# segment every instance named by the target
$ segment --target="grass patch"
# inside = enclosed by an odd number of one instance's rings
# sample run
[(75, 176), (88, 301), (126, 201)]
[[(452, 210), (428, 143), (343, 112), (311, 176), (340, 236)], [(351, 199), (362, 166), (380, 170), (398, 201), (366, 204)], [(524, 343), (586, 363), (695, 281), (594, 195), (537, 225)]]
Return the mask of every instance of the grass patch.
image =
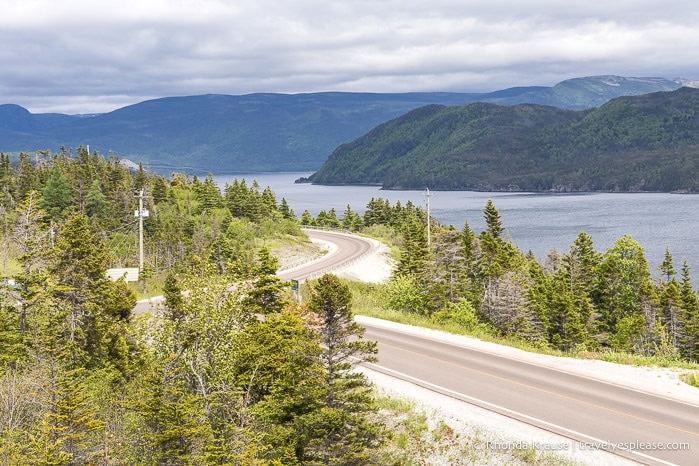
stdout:
[(695, 370), (699, 370), (699, 363), (678, 359), (659, 356), (650, 356), (636, 355), (628, 353), (611, 351), (597, 352), (591, 352), (587, 351), (585, 352), (572, 353), (571, 356), (582, 359), (596, 359), (619, 364), (641, 366), (654, 366), (668, 368), (674, 368)]
[(146, 299), (163, 295), (163, 288), (166, 275), (165, 271), (160, 273), (154, 274), (143, 282), (129, 282), (128, 285), (131, 290), (135, 293), (138, 300)]
[(16, 275), (18, 275), (22, 272), (22, 268), (20, 264), (13, 258), (8, 257), (6, 261), (0, 265), (1, 269), (0, 270), (0, 278), (10, 278)]
[(684, 374), (683, 373), (680, 377), (681, 380), (689, 385), (699, 388), (699, 371), (694, 371)]
[(377, 225), (379, 224), (363, 228), (358, 234), (380, 241), (384, 244), (389, 247), (390, 251), (389, 256), (393, 259), (397, 261), (400, 259), (401, 252), (400, 247), (402, 240), (402, 236), (399, 234), (392, 228), (385, 225)]

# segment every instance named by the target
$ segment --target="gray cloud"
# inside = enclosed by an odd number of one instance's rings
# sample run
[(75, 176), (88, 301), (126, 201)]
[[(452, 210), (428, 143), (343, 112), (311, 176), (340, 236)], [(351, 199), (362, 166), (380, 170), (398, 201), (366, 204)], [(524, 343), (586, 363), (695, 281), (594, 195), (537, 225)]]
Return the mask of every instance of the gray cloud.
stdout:
[(309, 92), (329, 90), (388, 92), (419, 91), (485, 91), (520, 85), (550, 85), (567, 78), (600, 74), (699, 78), (695, 55), (699, 7), (684, 1), (565, 2), (550, 0), (522, 2), (443, 0), (373, 0), (369, 1), (263, 0), (150, 0), (96, 1), (0, 0), (0, 24), (1, 102), (20, 104), (35, 112), (56, 111), (71, 113), (107, 111), (146, 99), (164, 96), (210, 93), (241, 94), (251, 92)]

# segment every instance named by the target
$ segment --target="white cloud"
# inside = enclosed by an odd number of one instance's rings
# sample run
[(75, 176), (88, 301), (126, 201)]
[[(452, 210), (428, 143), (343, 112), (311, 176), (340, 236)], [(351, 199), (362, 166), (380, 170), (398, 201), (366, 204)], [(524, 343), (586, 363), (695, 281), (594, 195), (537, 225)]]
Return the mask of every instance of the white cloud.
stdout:
[(104, 111), (158, 96), (210, 93), (303, 92), (334, 90), (387, 92), (428, 90), (483, 91), (521, 85), (550, 85), (567, 78), (597, 74), (642, 75), (699, 78), (694, 52), (699, 35), (697, 7), (691, 2), (669, 1), (564, 2), (549, 0), (525, 2), (442, 0), (425, 1), (405, 0), (285, 0), (152, 0), (96, 1), (0, 0), (0, 61), (3, 65), (0, 88), (4, 103), (17, 103), (36, 111)]

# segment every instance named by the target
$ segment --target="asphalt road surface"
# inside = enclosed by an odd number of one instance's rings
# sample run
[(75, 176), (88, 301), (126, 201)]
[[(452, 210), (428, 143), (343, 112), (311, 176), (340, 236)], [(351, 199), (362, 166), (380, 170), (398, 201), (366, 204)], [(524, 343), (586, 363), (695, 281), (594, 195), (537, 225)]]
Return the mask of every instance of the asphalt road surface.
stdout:
[(689, 404), (541, 366), (390, 329), (366, 325), (366, 339), (377, 340), (379, 347), (379, 363), (368, 367), (447, 395), (465, 401), (581, 442), (579, 448), (600, 448), (644, 464), (699, 465), (699, 394), (695, 405)]
[(277, 274), (281, 278), (285, 280), (296, 279), (294, 280), (303, 281), (315, 277), (327, 271), (331, 271), (335, 268), (339, 267), (360, 257), (371, 250), (372, 243), (366, 239), (356, 236), (332, 232), (308, 229), (303, 230), (309, 238), (333, 243), (338, 247), (333, 251), (318, 259), (296, 268), (283, 271)]

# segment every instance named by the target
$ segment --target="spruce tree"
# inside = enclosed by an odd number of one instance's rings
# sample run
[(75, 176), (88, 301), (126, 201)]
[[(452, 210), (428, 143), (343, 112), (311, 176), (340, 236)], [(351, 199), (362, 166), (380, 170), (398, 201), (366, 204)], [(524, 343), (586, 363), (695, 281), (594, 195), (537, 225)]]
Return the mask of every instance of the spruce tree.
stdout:
[(48, 180), (42, 191), (43, 197), (41, 204), (42, 209), (49, 213), (54, 222), (60, 220), (63, 216), (65, 210), (70, 206), (72, 201), (71, 188), (69, 181), (64, 175), (59, 165), (55, 164), (51, 173), (51, 175)]
[(278, 312), (282, 310), (286, 303), (284, 292), (287, 284), (279, 279), (276, 275), (278, 267), (278, 260), (272, 255), (267, 247), (262, 247), (258, 253), (257, 264), (253, 269), (253, 280), (254, 286), (249, 291), (245, 302), (251, 312), (260, 313), (269, 313)]
[(680, 344), (680, 351), (682, 356), (690, 360), (699, 361), (699, 299), (692, 285), (689, 267), (685, 259), (681, 271), (681, 282), (680, 291), (682, 314), (682, 319), (685, 324), (685, 330), (683, 338)]
[[(116, 293), (115, 285), (110, 282), (105, 273), (111, 257), (106, 247), (90, 229), (87, 217), (77, 213), (68, 219), (58, 234), (55, 249), (55, 254), (50, 269), (59, 286), (57, 296), (69, 307), (68, 338), (77, 355), (82, 354), (85, 359), (82, 363), (99, 366), (108, 362), (110, 355), (114, 355), (110, 329), (120, 319), (127, 316), (124, 307), (133, 306), (133, 293)], [(113, 298), (120, 295), (123, 300)]]
[(402, 229), (403, 242), (400, 259), (395, 272), (400, 275), (412, 274), (421, 278), (425, 270), (426, 262), (429, 256), (427, 245), (427, 236), (425, 226), (421, 219), (413, 215), (408, 218), (404, 223)]
[(283, 218), (291, 220), (295, 220), (295, 215), (294, 211), (290, 208), (288, 203), (286, 199), (282, 198), (281, 202), (278, 208), (279, 212), (281, 213)]
[(352, 367), (359, 362), (376, 360), (375, 355), (377, 351), (376, 343), (363, 340), (364, 329), (353, 320), (351, 309), (351, 291), (335, 275), (323, 275), (314, 288), (308, 307), (319, 320), (317, 327), (322, 347), (320, 357), (325, 373), (326, 381), (322, 398), (322, 409), (304, 417), (305, 432), (302, 462), (313, 464), (367, 464), (370, 449), (381, 443), (381, 427), (371, 423), (367, 415), (373, 411), (369, 384), (363, 374), (352, 371)]
[(23, 151), (19, 156), (19, 161), (16, 167), (17, 174), (16, 191), (18, 200), (24, 200), (28, 194), (32, 191), (40, 189), (40, 182), (35, 168), (31, 162), (29, 155)]
[(676, 274), (673, 263), (673, 258), (667, 246), (666, 249), (663, 261), (658, 268), (665, 278), (665, 282), (669, 282)]
[(308, 210), (304, 210), (299, 221), (300, 225), (305, 226), (312, 226), (316, 224), (315, 220), (313, 216)]
[(504, 230), (499, 212), (491, 199), (488, 199), (484, 211), (485, 220), (486, 224), (486, 230), (492, 237), (496, 239), (500, 239), (502, 234)]

